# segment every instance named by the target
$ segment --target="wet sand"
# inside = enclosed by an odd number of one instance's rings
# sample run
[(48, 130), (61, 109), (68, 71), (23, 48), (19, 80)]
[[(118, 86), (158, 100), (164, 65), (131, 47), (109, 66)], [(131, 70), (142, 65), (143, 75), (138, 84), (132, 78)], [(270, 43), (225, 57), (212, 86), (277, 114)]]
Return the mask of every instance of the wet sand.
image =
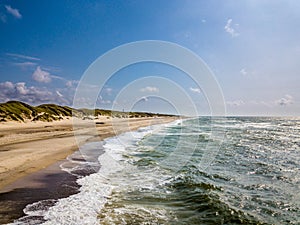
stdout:
[[(25, 216), (23, 210), (27, 205), (38, 201), (50, 199), (57, 199), (67, 197), (78, 192), (79, 185), (76, 182), (76, 177), (68, 173), (60, 170), (59, 164), (62, 162), (58, 162), (44, 169), (19, 179), (19, 180), (12, 184), (7, 187), (8, 192), (4, 190), (0, 195), (0, 200), (1, 204), (0, 209), (0, 224), (10, 223), (19, 218)], [(55, 202), (49, 202), (50, 204)]]

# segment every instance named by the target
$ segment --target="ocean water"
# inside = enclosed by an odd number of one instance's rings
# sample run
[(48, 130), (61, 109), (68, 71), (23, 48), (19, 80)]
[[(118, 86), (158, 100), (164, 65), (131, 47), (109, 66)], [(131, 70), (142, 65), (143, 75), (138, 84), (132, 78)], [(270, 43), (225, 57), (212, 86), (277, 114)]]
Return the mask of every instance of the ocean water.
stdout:
[(79, 193), (63, 199), (42, 201), (27, 206), (24, 210), (27, 216), (18, 220), (13, 224), (186, 224), (190, 225), (197, 224), (300, 224), (300, 118), (233, 117), (221, 118), (202, 117), (177, 121), (166, 125), (156, 125), (110, 138), (100, 143), (90, 143), (82, 147), (81, 151), (69, 157), (69, 163), (62, 165), (63, 169), (78, 177), (77, 181), (81, 186)]

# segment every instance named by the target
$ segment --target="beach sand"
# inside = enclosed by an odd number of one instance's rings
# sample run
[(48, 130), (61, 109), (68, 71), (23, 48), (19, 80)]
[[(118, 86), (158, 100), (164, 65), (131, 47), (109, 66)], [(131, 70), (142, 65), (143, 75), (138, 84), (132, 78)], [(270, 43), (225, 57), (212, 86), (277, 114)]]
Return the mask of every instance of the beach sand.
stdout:
[[(79, 146), (90, 141), (98, 141), (121, 133), (155, 124), (167, 123), (179, 119), (177, 117), (114, 119), (104, 117), (96, 121), (90, 121), (76, 120), (77, 127), (73, 129), (73, 122), (71, 118), (60, 121), (50, 122), (33, 122), (25, 123), (9, 122), (0, 124), (0, 215), (1, 219), (0, 223), (5, 223), (10, 222), (19, 217), (24, 215), (23, 209), (27, 204), (50, 198), (55, 199), (64, 197), (76, 193), (77, 187), (74, 177), (60, 169), (59, 165), (65, 160), (67, 156), (78, 150)], [(73, 134), (77, 134), (77, 139)]]

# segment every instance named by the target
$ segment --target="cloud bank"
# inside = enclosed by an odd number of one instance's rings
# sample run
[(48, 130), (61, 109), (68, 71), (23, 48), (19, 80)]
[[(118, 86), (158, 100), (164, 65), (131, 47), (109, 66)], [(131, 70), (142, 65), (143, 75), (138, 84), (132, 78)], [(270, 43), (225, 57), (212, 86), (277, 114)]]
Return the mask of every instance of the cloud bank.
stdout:
[(50, 90), (44, 87), (39, 87), (29, 86), (24, 82), (20, 82), (14, 83), (7, 81), (0, 84), (0, 102), (6, 102), (12, 100), (16, 100), (25, 102), (33, 105), (47, 103), (53, 103), (66, 105), (70, 105), (72, 101), (73, 92), (67, 92), (67, 90)]

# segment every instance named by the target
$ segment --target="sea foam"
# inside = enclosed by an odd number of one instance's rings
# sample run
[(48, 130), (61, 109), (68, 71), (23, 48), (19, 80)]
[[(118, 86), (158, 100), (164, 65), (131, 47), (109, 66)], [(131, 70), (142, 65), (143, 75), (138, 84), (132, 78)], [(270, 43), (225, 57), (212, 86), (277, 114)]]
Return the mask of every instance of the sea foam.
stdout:
[[(114, 174), (115, 174), (124, 169), (124, 163), (122, 163), (124, 153), (126, 152), (128, 148), (132, 148), (135, 144), (145, 136), (165, 126), (163, 125), (154, 125), (149, 127), (138, 129), (140, 130), (125, 133), (118, 136), (106, 139), (103, 143), (89, 143), (82, 147), (84, 154), (84, 158), (89, 156), (89, 151), (100, 145), (103, 146), (104, 153), (99, 156), (98, 160), (101, 166), (99, 171), (84, 177), (78, 178), (77, 183), (81, 186), (78, 193), (63, 199), (59, 199), (55, 204), (47, 210), (38, 212), (39, 216), (43, 216), (44, 220), (47, 220), (43, 224), (47, 225), (54, 224), (99, 224), (98, 215), (110, 196), (116, 184), (113, 180)], [(69, 157), (69, 161), (84, 165), (85, 161), (78, 160), (78, 151), (75, 156)], [(66, 166), (62, 165), (62, 169), (73, 174), (76, 167), (70, 168)], [(27, 211), (28, 214), (33, 214), (35, 212)], [(72, 161), (72, 157), (77, 159)]]

